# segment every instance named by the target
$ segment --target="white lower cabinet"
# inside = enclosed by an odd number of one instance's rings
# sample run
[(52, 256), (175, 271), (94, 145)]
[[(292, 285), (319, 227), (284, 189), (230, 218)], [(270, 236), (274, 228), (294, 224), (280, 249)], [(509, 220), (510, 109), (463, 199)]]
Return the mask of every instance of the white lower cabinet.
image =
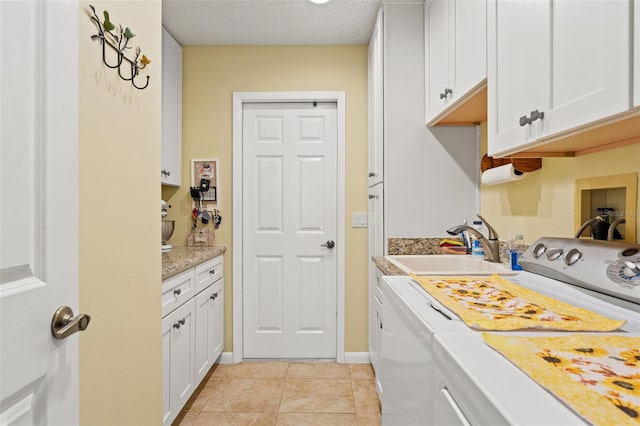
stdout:
[[(172, 300), (171, 311), (166, 313), (168, 297), (163, 298), (162, 337), (163, 377), (163, 426), (171, 425), (195, 390), (222, 353), (223, 345), (223, 309), (224, 303), (223, 256), (218, 256), (163, 282), (163, 293), (174, 295), (174, 291), (179, 289), (183, 290)], [(184, 289), (197, 289), (189, 293)], [(188, 298), (180, 298), (186, 294), (190, 294)]]
[(196, 388), (193, 354), (195, 353), (195, 301), (193, 298), (162, 319), (163, 347), (163, 380), (165, 399), (163, 409), (163, 424), (169, 424), (173, 421)]
[(374, 277), (370, 280), (369, 293), (369, 358), (375, 374), (376, 384), (376, 388), (379, 398), (382, 398), (382, 388), (380, 380), (379, 362), (380, 358), (383, 325), (382, 320), (382, 312), (383, 304), (381, 287), (382, 271), (376, 267), (373, 261), (370, 261), (370, 277)]
[(221, 327), (223, 316), (223, 294), (224, 280), (220, 279), (214, 284), (210, 286), (195, 297), (195, 306), (196, 312), (195, 316), (196, 322), (195, 355), (196, 381), (200, 383), (222, 352), (223, 341), (222, 336), (223, 331)]

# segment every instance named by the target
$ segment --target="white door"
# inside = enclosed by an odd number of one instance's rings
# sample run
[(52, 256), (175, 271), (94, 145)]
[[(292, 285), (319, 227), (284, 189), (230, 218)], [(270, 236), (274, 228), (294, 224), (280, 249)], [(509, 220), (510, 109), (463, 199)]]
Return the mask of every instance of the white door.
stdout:
[[(32, 425), (36, 424), (67, 425), (79, 424), (78, 403), (78, 333), (64, 339), (54, 339), (51, 329), (52, 317), (59, 306), (69, 305), (77, 315), (78, 301), (78, 147), (78, 3), (73, 1), (42, 2), (38, 1), (0, 1), (0, 8), (0, 287), (0, 425)], [(83, 317), (80, 326), (86, 327), (88, 319)]]
[(335, 103), (274, 104), (243, 104), (243, 290), (244, 358), (336, 358), (336, 250), (334, 241), (337, 235), (337, 107)]

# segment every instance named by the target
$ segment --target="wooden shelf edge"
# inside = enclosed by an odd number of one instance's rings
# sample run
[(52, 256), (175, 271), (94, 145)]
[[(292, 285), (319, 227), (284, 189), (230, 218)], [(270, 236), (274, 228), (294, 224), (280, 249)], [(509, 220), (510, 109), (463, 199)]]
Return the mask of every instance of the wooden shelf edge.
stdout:
[(475, 86), (466, 94), (450, 105), (427, 123), (427, 127), (448, 126), (469, 126), (478, 125), (482, 122), (487, 120), (487, 79), (485, 78)]
[(535, 142), (516, 152), (506, 152), (496, 157), (500, 158), (574, 157), (625, 146), (640, 143), (640, 107), (636, 107), (628, 111), (582, 126), (563, 132)]

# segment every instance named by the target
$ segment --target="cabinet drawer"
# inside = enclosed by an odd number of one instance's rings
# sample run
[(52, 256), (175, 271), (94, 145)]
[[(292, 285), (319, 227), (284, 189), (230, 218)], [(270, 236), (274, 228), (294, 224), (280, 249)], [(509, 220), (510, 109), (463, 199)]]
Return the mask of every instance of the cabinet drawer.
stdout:
[(195, 289), (196, 294), (200, 292), (219, 279), (223, 277), (223, 256), (218, 256), (195, 267), (195, 278), (196, 282)]
[(162, 282), (162, 317), (165, 316), (191, 298), (192, 298), (195, 293), (195, 287), (194, 270), (191, 269)]

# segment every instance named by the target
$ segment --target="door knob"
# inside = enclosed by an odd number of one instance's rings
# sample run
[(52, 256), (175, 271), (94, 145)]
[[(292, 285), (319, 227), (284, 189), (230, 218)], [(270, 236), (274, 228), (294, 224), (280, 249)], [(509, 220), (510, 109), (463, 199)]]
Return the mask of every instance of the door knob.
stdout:
[(87, 328), (90, 321), (90, 316), (85, 314), (81, 314), (74, 316), (72, 309), (67, 306), (62, 306), (57, 309), (53, 316), (51, 324), (51, 330), (55, 339), (63, 339), (77, 332), (85, 330)]
[(325, 247), (331, 249), (335, 247), (335, 242), (331, 240), (328, 240), (325, 244), (321, 244), (321, 247)]

